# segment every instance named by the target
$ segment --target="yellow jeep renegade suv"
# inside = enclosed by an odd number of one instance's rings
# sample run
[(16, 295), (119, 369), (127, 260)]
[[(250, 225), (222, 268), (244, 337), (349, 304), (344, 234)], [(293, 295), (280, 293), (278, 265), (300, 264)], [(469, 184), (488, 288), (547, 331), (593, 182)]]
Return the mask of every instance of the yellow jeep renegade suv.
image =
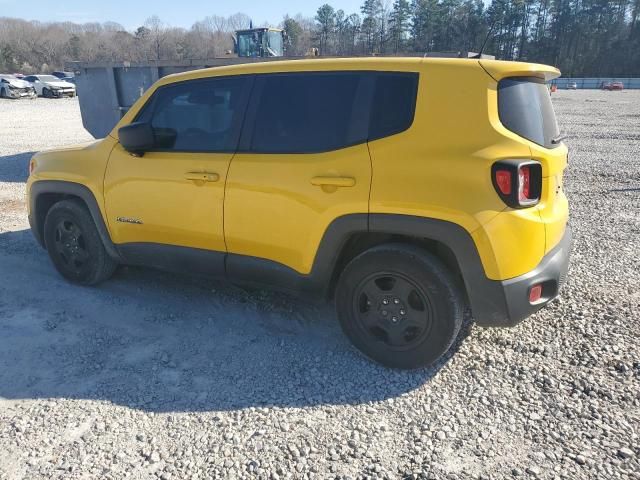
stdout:
[(39, 153), (32, 158), (28, 184), (30, 225), (61, 275), (73, 282), (89, 286), (109, 278), (118, 264), (133, 264), (210, 275), (335, 300), (342, 328), (356, 347), (369, 357), (390, 367), (413, 368), (432, 363), (447, 351), (461, 326), (464, 306), (468, 304), (478, 325), (510, 327), (556, 297), (567, 270), (570, 243), (567, 202), (561, 186), (568, 152), (562, 143), (545, 82), (560, 75), (558, 70), (544, 65), (469, 59), (369, 58), (287, 61), (241, 65), (194, 71), (163, 77), (136, 102), (107, 137), (91, 144)]

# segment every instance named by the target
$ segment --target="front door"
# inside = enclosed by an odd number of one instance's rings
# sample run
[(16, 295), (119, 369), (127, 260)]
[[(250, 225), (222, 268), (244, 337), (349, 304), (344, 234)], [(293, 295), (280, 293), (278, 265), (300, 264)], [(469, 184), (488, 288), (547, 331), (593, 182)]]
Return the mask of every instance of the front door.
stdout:
[(118, 144), (111, 153), (105, 177), (105, 205), (111, 237), (122, 251), (133, 250), (145, 258), (155, 255), (165, 255), (186, 250), (226, 252), (223, 230), (223, 204), (226, 175), (237, 144), (251, 78), (247, 76), (221, 77), (175, 83), (159, 88), (149, 100), (135, 120), (139, 122), (150, 122), (154, 132), (156, 146), (142, 156), (133, 156)]

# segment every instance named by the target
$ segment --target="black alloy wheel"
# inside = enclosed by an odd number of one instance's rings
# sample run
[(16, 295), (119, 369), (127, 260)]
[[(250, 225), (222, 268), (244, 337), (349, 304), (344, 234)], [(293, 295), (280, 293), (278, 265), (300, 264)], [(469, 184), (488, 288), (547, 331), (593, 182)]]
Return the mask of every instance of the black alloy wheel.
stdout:
[(362, 280), (356, 289), (354, 297), (354, 315), (363, 334), (370, 336), (372, 340), (383, 342), (392, 350), (404, 350), (409, 349), (422, 341), (429, 333), (432, 323), (433, 314), (430, 301), (427, 294), (414, 282), (400, 273), (383, 272), (372, 275)]
[(84, 204), (79, 200), (63, 200), (53, 205), (47, 213), (44, 224), (44, 242), (52, 262), (60, 274), (69, 281), (83, 285), (94, 285), (107, 279), (112, 275), (118, 264), (107, 252), (92, 216)]
[(344, 332), (358, 350), (371, 359), (391, 368), (413, 369), (432, 364), (445, 354), (455, 339), (461, 327), (464, 309), (463, 295), (459, 283), (450, 269), (436, 256), (418, 246), (407, 244), (391, 243), (377, 246), (365, 251), (351, 260), (343, 269), (335, 289), (335, 299), (337, 314)]
[(69, 218), (60, 218), (55, 226), (54, 239), (54, 247), (59, 257), (67, 268), (77, 276), (81, 276), (86, 269), (89, 256), (84, 235), (79, 226), (75, 224), (73, 220)]

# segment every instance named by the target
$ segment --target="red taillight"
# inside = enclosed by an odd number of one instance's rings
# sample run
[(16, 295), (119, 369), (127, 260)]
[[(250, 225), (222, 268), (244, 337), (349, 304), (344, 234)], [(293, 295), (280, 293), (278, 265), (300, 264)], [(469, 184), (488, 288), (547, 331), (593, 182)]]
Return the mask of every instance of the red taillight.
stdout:
[(495, 177), (496, 183), (500, 191), (505, 195), (511, 194), (511, 188), (512, 190), (511, 181), (511, 172), (506, 170), (497, 170), (495, 173)]
[(529, 166), (521, 166), (518, 171), (519, 187), (519, 199), (521, 202), (530, 200), (532, 199), (530, 195), (531, 191), (530, 185), (531, 181), (531, 172)]
[(529, 292), (529, 302), (532, 304), (538, 301), (542, 298), (542, 285), (540, 284), (539, 284), (532, 286)]
[(514, 160), (500, 160), (493, 164), (492, 169), (492, 182), (496, 191), (502, 200), (509, 206), (513, 208), (523, 208), (535, 205), (539, 202), (542, 188), (542, 168), (540, 163), (532, 160)]

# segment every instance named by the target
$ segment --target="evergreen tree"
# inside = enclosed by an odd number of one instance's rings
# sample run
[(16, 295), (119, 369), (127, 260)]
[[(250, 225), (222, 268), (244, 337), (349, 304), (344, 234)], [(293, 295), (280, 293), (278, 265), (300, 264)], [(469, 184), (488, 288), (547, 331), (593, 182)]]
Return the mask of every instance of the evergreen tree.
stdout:
[(319, 45), (320, 55), (328, 54), (328, 45), (333, 33), (335, 25), (335, 11), (333, 7), (328, 4), (323, 4), (317, 11), (315, 19), (318, 27)]
[(404, 48), (406, 36), (410, 26), (411, 7), (408, 0), (395, 0), (389, 20), (389, 28), (392, 40), (392, 45), (394, 53), (397, 53)]

